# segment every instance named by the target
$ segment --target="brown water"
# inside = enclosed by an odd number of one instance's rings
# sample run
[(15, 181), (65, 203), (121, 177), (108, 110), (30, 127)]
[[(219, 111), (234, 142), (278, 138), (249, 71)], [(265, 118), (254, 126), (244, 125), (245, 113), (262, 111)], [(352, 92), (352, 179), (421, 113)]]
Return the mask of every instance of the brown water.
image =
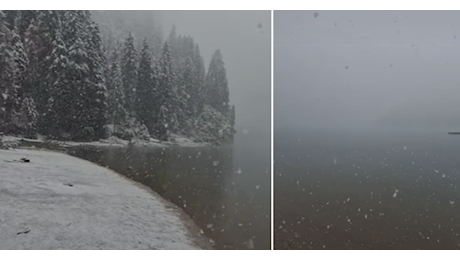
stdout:
[(270, 249), (270, 184), (269, 159), (265, 154), (251, 154), (251, 150), (236, 146), (187, 148), (183, 147), (156, 148), (139, 146), (131, 147), (104, 147), (84, 146), (72, 148), (69, 153), (73, 155), (96, 163), (109, 168), (151, 188), (165, 198), (183, 209), (215, 244), (216, 249)]
[(321, 132), (311, 130), (291, 133), (275, 132), (275, 249), (460, 249), (460, 139), (456, 136), (448, 136), (446, 132), (405, 133), (399, 132)]

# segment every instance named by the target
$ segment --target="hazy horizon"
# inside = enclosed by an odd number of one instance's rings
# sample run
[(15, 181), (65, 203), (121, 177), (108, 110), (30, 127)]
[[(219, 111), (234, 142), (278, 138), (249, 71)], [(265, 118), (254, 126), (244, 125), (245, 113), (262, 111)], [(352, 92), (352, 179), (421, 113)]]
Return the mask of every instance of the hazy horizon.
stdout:
[(460, 74), (456, 71), (460, 64), (460, 12), (450, 11), (317, 11), (317, 15), (312, 11), (274, 11), (274, 105), (275, 128), (285, 127), (338, 128), (363, 128), (386, 127), (396, 129), (453, 129), (460, 128), (460, 103), (456, 97), (460, 95)]

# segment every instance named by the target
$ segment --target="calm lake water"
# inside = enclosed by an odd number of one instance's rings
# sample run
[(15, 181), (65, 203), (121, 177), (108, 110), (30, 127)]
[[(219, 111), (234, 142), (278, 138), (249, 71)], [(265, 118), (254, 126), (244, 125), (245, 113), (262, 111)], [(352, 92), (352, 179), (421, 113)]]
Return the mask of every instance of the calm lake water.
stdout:
[[(270, 143), (265, 144), (256, 138), (250, 136), (238, 135), (233, 146), (191, 148), (181, 147), (158, 148), (141, 146), (129, 147), (97, 147), (84, 146), (73, 148), (68, 152), (73, 155), (96, 163), (109, 168), (151, 188), (165, 198), (183, 209), (203, 231), (205, 236), (213, 240), (217, 249), (270, 249)], [(264, 150), (264, 146), (268, 146), (268, 155)]]
[(375, 131), (325, 131), (309, 130), (297, 131), (275, 130), (275, 249), (460, 249), (460, 136), (447, 135), (447, 131), (417, 132)]

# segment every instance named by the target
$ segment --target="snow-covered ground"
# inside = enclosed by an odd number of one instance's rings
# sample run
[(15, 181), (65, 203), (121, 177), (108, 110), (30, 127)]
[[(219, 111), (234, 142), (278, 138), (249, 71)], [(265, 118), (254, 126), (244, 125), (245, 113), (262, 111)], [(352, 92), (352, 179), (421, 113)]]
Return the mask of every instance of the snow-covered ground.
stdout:
[[(200, 231), (185, 213), (147, 188), (123, 177), (110, 170), (71, 156), (55, 152), (17, 149), (19, 150), (0, 150), (0, 249), (206, 249), (211, 247), (207, 239), (200, 235)], [(20, 162), (23, 157), (29, 158), (31, 162)]]

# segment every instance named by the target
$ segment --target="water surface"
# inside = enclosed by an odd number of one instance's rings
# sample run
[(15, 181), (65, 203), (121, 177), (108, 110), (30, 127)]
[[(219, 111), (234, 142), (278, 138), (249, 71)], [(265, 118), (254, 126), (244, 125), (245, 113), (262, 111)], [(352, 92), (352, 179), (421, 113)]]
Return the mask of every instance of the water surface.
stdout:
[(416, 132), (376, 131), (322, 131), (305, 129), (300, 131), (275, 130), (275, 249), (460, 249), (460, 136), (447, 135), (447, 131)]
[(240, 140), (235, 140), (235, 145), (227, 145), (219, 147), (171, 147), (165, 148), (141, 146), (121, 147), (104, 147), (84, 146), (72, 148), (70, 154), (105, 166), (151, 188), (165, 198), (183, 209), (212, 241), (217, 249), (270, 249), (270, 185), (269, 158), (263, 153), (254, 153), (254, 149), (261, 148), (248, 149), (245, 144), (247, 141), (243, 135)]

